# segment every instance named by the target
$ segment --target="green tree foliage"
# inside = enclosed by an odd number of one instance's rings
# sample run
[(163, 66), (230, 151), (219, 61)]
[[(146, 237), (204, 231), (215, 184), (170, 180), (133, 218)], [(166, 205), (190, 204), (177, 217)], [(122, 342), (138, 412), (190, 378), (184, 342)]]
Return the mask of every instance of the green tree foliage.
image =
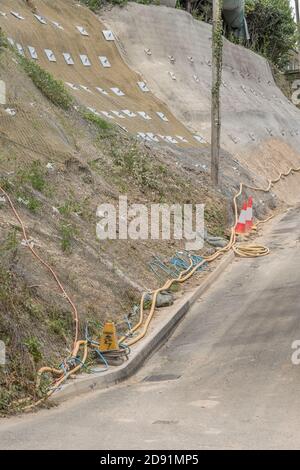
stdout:
[(210, 23), (212, 22), (212, 0), (177, 0), (176, 8), (183, 9), (190, 13), (196, 18), (203, 21)]
[(296, 48), (297, 38), (297, 28), (293, 18), (292, 11), (288, 0), (246, 0), (246, 15), (250, 36), (249, 46), (255, 51), (263, 55), (267, 58), (274, 64), (280, 68), (284, 68), (288, 62), (289, 58), (289, 54), (292, 49)]
[[(82, 4), (88, 6), (91, 10), (95, 12), (99, 11), (102, 7), (108, 4), (110, 4), (122, 6), (126, 5), (128, 0), (80, 0)], [(148, 4), (154, 3), (155, 4), (159, 4), (159, 0), (132, 0), (137, 3)]]
[(105, 1), (103, 0), (80, 0), (81, 2), (82, 3), (87, 6), (93, 11), (96, 11), (100, 9), (105, 3)]
[[(280, 69), (284, 68), (289, 59), (289, 55), (291, 50), (296, 48), (297, 40), (297, 30), (289, 0), (245, 0), (245, 15), (247, 20), (250, 36), (250, 40), (242, 44), (264, 56)], [(177, 7), (185, 9), (194, 15), (198, 19), (211, 23), (212, 17), (212, 0), (177, 0)], [(234, 42), (238, 42), (230, 30), (225, 27), (225, 35)]]

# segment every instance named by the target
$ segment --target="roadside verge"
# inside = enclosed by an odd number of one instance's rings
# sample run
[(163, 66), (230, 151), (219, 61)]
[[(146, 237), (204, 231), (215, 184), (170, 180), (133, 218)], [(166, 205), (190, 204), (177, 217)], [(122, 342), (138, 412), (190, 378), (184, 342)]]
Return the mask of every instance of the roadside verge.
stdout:
[(86, 374), (82, 374), (65, 384), (56, 392), (51, 396), (49, 400), (56, 403), (60, 403), (78, 395), (97, 390), (103, 389), (125, 380), (131, 376), (142, 366), (146, 359), (158, 349), (169, 336), (178, 323), (186, 314), (199, 297), (207, 290), (233, 260), (235, 256), (233, 250), (224, 255), (213, 271), (204, 278), (200, 285), (189, 292), (187, 292), (180, 298), (176, 300), (172, 306), (165, 309), (161, 309), (158, 321), (153, 322), (153, 326), (146, 337), (132, 348), (128, 361), (117, 367), (110, 367), (107, 371), (98, 373)]

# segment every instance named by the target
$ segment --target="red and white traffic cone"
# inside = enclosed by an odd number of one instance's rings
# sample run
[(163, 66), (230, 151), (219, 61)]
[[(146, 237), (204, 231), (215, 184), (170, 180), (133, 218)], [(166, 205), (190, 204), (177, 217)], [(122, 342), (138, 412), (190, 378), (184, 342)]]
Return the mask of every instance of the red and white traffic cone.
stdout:
[(238, 221), (235, 228), (235, 233), (238, 234), (244, 234), (246, 230), (246, 220), (247, 206), (247, 202), (244, 202)]
[(247, 206), (246, 217), (245, 229), (247, 233), (248, 232), (251, 231), (253, 227), (253, 201), (252, 197), (249, 197)]

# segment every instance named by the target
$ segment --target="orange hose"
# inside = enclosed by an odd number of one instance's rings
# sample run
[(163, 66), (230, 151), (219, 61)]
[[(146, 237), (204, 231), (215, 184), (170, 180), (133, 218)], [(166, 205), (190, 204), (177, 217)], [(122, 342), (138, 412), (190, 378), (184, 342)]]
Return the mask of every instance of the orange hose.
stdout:
[(39, 261), (43, 265), (45, 266), (47, 270), (51, 273), (63, 295), (67, 300), (72, 308), (73, 314), (73, 318), (75, 325), (75, 334), (73, 350), (77, 347), (76, 346), (78, 340), (79, 330), (79, 321), (78, 312), (76, 307), (74, 303), (69, 296), (64, 288), (57, 275), (51, 266), (43, 260), (30, 244), (24, 224), (16, 209), (15, 208), (13, 203), (6, 191), (0, 186), (0, 190), (4, 195), (7, 199), (14, 214), (20, 225), (22, 229), (23, 235), (26, 242), (26, 246)]

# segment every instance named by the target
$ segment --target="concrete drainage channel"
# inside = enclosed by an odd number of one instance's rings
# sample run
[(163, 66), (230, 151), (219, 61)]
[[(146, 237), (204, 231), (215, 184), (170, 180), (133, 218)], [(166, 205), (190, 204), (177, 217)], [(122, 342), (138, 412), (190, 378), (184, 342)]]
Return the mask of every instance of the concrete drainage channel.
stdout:
[(99, 373), (89, 374), (83, 374), (72, 381), (64, 385), (50, 397), (50, 401), (57, 403), (63, 402), (70, 398), (89, 392), (103, 389), (123, 381), (127, 379), (131, 376), (142, 366), (145, 361), (167, 339), (180, 320), (186, 315), (190, 308), (197, 300), (213, 283), (234, 259), (234, 252), (232, 251), (224, 255), (214, 270), (204, 278), (200, 285), (195, 288), (176, 301), (173, 306), (165, 309), (153, 323), (151, 330), (144, 340), (136, 344), (132, 350), (128, 361), (116, 368), (111, 368), (104, 372), (99, 368)]

